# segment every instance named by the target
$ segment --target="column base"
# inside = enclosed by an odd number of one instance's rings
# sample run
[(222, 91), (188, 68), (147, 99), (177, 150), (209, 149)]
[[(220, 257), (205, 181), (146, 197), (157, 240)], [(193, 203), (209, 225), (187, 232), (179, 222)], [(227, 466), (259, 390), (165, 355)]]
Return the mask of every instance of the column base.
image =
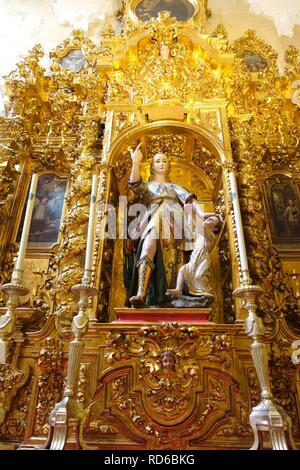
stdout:
[(73, 398), (68, 397), (64, 397), (60, 402), (56, 404), (49, 417), (50, 427), (47, 443), (45, 444), (44, 448), (48, 450), (80, 450), (81, 448), (79, 441), (79, 431), (81, 419), (81, 414), (78, 405)]
[(254, 433), (254, 443), (250, 450), (263, 450), (267, 448), (262, 437), (266, 432), (269, 436), (272, 450), (296, 450), (291, 433), (292, 424), (290, 418), (282, 408), (273, 404), (271, 400), (267, 400), (261, 402), (258, 406), (254, 407), (250, 415), (250, 424)]

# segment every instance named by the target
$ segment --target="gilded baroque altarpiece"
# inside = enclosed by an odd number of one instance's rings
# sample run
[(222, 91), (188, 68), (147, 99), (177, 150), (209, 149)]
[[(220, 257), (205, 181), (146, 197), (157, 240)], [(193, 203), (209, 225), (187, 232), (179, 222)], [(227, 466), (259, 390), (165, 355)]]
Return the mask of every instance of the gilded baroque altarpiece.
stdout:
[[(142, 6), (139, 11), (147, 20), (142, 22), (135, 14), (139, 1), (126, 1), (122, 13), (122, 35), (117, 35), (111, 23), (104, 26), (99, 44), (94, 43), (77, 29), (51, 53), (51, 73), (47, 75), (40, 63), (43, 53), (42, 45), (36, 45), (6, 78), (7, 116), (0, 118), (0, 284), (9, 284), (18, 248), (18, 233), (32, 173), (38, 173), (55, 195), (60, 210), (46, 220), (49, 231), (40, 238), (39, 219), (35, 220), (35, 237), (28, 244), (23, 282), (30, 292), (19, 299), (14, 330), (4, 335), (9, 344), (8, 362), (0, 365), (0, 439), (4, 448), (45, 445), (49, 436), (49, 414), (63, 397), (70, 340), (81, 326), (70, 326), (79, 308), (73, 286), (80, 284), (83, 273), (92, 174), (98, 173), (97, 220), (91, 283), (98, 292), (83, 304), (89, 327), (82, 324), (84, 346), (72, 390), (73, 401), (71, 417), (68, 422), (69, 447), (89, 449), (200, 449), (249, 448), (254, 440), (249, 421), (250, 409), (260, 402), (260, 388), (250, 351), (251, 336), (244, 331), (247, 300), (233, 295), (242, 278), (238, 237), (229, 174), (235, 172), (251, 279), (264, 290), (258, 300), (257, 311), (266, 326), (262, 336), (269, 357), (270, 385), (276, 404), (282, 406), (292, 421), (292, 432), (295, 443), (300, 444), (300, 388), (299, 365), (291, 361), (292, 343), (299, 338), (300, 326), (300, 133), (300, 103), (299, 99), (300, 53), (294, 46), (287, 49), (284, 74), (279, 74), (276, 63), (276, 53), (251, 29), (230, 45), (222, 23), (210, 36), (206, 33), (207, 1), (192, 1), (191, 18), (181, 22), (163, 10), (152, 16)], [(193, 190), (208, 211), (216, 210), (223, 215), (225, 222), (217, 249), (213, 253), (213, 276), (217, 297), (213, 305), (209, 322), (203, 324), (179, 322), (127, 323), (117, 322), (115, 310), (123, 307), (126, 295), (123, 280), (123, 240), (101, 237), (101, 228), (107, 213), (99, 208), (106, 203), (117, 205), (120, 196), (127, 194), (127, 183), (131, 165), (130, 152), (140, 141), (143, 151), (142, 174), (149, 177), (151, 158), (157, 150), (172, 155), (171, 180)], [(173, 352), (177, 364), (173, 371), (163, 371), (159, 357), (167, 350)], [(1, 314), (6, 312), (7, 296), (1, 292)], [(47, 202), (47, 191), (38, 198), (41, 206)], [(170, 277), (175, 266), (169, 264)]]

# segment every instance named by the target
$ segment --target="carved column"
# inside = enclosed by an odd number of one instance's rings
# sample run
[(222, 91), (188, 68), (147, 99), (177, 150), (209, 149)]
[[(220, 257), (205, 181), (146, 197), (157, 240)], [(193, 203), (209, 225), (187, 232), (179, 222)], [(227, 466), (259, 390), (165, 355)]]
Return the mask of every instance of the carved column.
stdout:
[(262, 200), (263, 196), (259, 180), (265, 165), (264, 160), (265, 148), (260, 145), (254, 144), (252, 136), (254, 124), (252, 120), (252, 115), (246, 114), (235, 116), (231, 121), (231, 128), (234, 151), (234, 159), (236, 163), (236, 173), (238, 182), (239, 198), (242, 213), (244, 230), (247, 248), (250, 274), (255, 283), (260, 283), (261, 279), (264, 275), (264, 266), (268, 263), (270, 254), (270, 246), (268, 238), (265, 215), (263, 211)]
[[(110, 250), (114, 240), (106, 238), (104, 234), (106, 228), (106, 223), (108, 212), (105, 208), (108, 203), (113, 204), (117, 214), (118, 206), (117, 208), (118, 201), (114, 205), (111, 199), (111, 168), (109, 160), (112, 141), (113, 141), (114, 111), (107, 111), (106, 114), (104, 135), (103, 138), (103, 148), (99, 179), (98, 204), (95, 249), (95, 264), (95, 279), (93, 279), (96, 287), (99, 291), (99, 295), (97, 301), (96, 317), (102, 322), (108, 322), (108, 306), (109, 297), (106, 292), (109, 292), (110, 286), (108, 282), (108, 276), (105, 276), (106, 261), (105, 256), (109, 257)], [(112, 269), (110, 264), (109, 269)]]
[(291, 344), (293, 351), (291, 358), (292, 362), (296, 368), (296, 382), (295, 382), (297, 394), (298, 408), (299, 410), (300, 400), (300, 339), (295, 341)]
[(94, 260), (95, 264), (94, 277), (92, 280), (99, 291), (99, 295), (97, 301), (97, 306), (93, 320), (99, 319), (102, 322), (108, 321), (108, 317), (105, 311), (108, 306), (105, 297), (105, 293), (109, 286), (107, 286), (107, 280), (104, 276), (103, 269), (104, 271), (104, 255), (109, 253), (107, 245), (114, 240), (105, 239), (104, 232), (106, 228), (107, 212), (104, 208), (108, 200), (110, 188), (110, 169), (108, 164), (103, 163), (101, 166), (99, 178), (99, 189), (97, 202), (98, 202), (97, 222), (96, 229), (95, 249), (94, 251), (96, 255)]
[[(268, 432), (273, 450), (286, 450), (294, 448), (291, 432), (291, 420), (281, 407), (274, 405), (270, 385), (268, 361), (268, 353), (266, 345), (261, 341), (264, 333), (264, 327), (262, 319), (256, 316), (257, 304), (257, 297), (263, 294), (263, 289), (259, 286), (251, 285), (251, 280), (248, 274), (246, 279), (243, 275), (243, 266), (241, 274), (241, 286), (234, 291), (234, 296), (243, 300), (244, 306), (248, 313), (248, 316), (245, 321), (245, 329), (246, 333), (253, 341), (251, 348), (251, 353), (261, 388), (261, 402), (258, 406), (254, 407), (250, 415), (250, 423), (254, 433), (254, 443), (251, 450), (264, 449), (263, 436), (263, 432)], [(244, 162), (251, 162), (250, 144), (251, 126), (252, 115), (242, 115), (234, 117), (233, 121), (234, 139), (238, 154), (238, 159)], [(243, 244), (238, 238), (238, 246), (240, 254), (245, 250), (244, 236), (243, 231), (237, 231), (237, 237), (242, 238)], [(231, 169), (231, 177), (229, 183), (233, 193), (236, 182), (232, 175), (233, 171)], [(235, 197), (237, 197), (237, 188), (235, 191)], [(234, 194), (232, 196), (234, 202)]]
[(7, 250), (7, 244), (9, 240), (10, 228), (9, 226), (12, 208), (14, 204), (15, 198), (14, 194), (21, 176), (21, 172), (16, 170), (16, 165), (23, 163), (24, 156), (27, 156), (28, 146), (28, 135), (24, 126), (18, 118), (6, 118), (0, 116), (0, 159), (7, 160), (4, 166), (0, 167), (0, 260), (2, 263), (2, 254), (4, 258)]
[(13, 398), (18, 390), (24, 385), (28, 377), (29, 372), (29, 368), (27, 366), (24, 371), (19, 369), (17, 364), (20, 350), (21, 346), (21, 342), (16, 342), (16, 346), (13, 354), (11, 362), (4, 364), (0, 364), (0, 375), (1, 379), (0, 384), (0, 426), (5, 420), (6, 414), (10, 409)]
[(58, 255), (58, 274), (56, 286), (56, 297), (55, 301), (56, 309), (56, 313), (60, 318), (60, 322), (62, 326), (67, 326), (71, 324), (72, 318), (77, 308), (71, 289), (74, 285), (79, 283), (83, 269), (82, 265), (86, 242), (87, 227), (87, 223), (89, 215), (89, 199), (91, 188), (91, 176), (97, 162), (94, 148), (99, 140), (99, 131), (97, 119), (87, 116), (82, 118), (79, 128), (80, 138), (79, 149), (78, 147), (79, 156), (71, 167), (71, 176), (70, 187), (67, 198), (67, 210), (62, 229), (63, 235), (63, 240)]
[[(78, 406), (74, 398), (80, 365), (81, 358), (84, 347), (82, 337), (88, 331), (89, 317), (85, 314), (89, 303), (89, 298), (96, 295), (97, 291), (91, 284), (91, 269), (86, 267), (80, 284), (73, 285), (71, 290), (79, 294), (78, 312), (73, 318), (71, 327), (73, 335), (73, 339), (69, 344), (67, 379), (63, 398), (60, 402), (56, 404), (49, 417), (50, 425), (50, 430), (46, 447), (51, 450), (61, 450), (65, 448), (79, 448), (79, 428), (82, 410)], [(82, 186), (82, 192), (86, 196), (85, 189), (88, 188), (91, 196), (91, 207), (95, 206), (96, 194), (94, 186), (91, 194), (88, 182), (91, 181), (91, 174), (95, 167), (95, 159), (93, 155), (93, 150), (98, 138), (98, 123), (93, 119), (88, 118), (83, 118), (81, 141), (81, 154), (75, 165), (77, 170), (73, 182), (73, 186), (70, 197), (78, 197), (75, 191), (79, 186)], [(91, 208), (86, 214), (86, 204), (88, 202), (82, 193), (82, 204), (75, 208), (76, 219), (75, 220), (72, 205), (68, 214), (70, 223), (75, 235), (75, 240), (79, 243), (78, 236), (79, 232), (83, 241), (80, 245), (79, 253), (81, 254), (86, 245), (90, 248), (92, 257), (94, 253), (93, 244), (86, 243), (86, 225), (84, 222), (86, 217), (92, 217), (93, 220)], [(94, 239), (94, 234), (90, 232), (90, 228), (95, 226), (89, 224), (88, 240)], [(81, 220), (82, 224), (76, 234), (76, 221)], [(62, 255), (66, 255), (68, 260), (68, 252)], [(73, 250), (77, 248), (72, 244)], [(78, 268), (81, 268), (80, 263)]]
[[(234, 220), (236, 236), (236, 240), (239, 250), (239, 254), (240, 256), (242, 251), (245, 255), (246, 249), (244, 230), (244, 226), (240, 206), (240, 193), (238, 196), (238, 183), (237, 179), (238, 173), (238, 163), (241, 156), (249, 160), (250, 156), (249, 150), (250, 132), (250, 127), (252, 115), (248, 114), (244, 114), (239, 116), (235, 116), (232, 120), (233, 134), (233, 144), (236, 148), (238, 155), (234, 155), (235, 159), (235, 162), (232, 167), (227, 168), (227, 173), (231, 195), (232, 202), (234, 211), (239, 213), (238, 220), (235, 214), (234, 216)], [(248, 261), (243, 263), (239, 259), (240, 267), (240, 277), (242, 281), (247, 283), (250, 279)]]
[(250, 283), (249, 269), (248, 264), (246, 247), (244, 235), (243, 226), (240, 207), (237, 186), (235, 171), (236, 164), (232, 163), (228, 163), (223, 165), (226, 171), (227, 183), (229, 190), (230, 194), (231, 208), (231, 214), (233, 230), (233, 235), (235, 247), (239, 273), (239, 277), (242, 283)]
[[(98, 116), (95, 109), (96, 97), (93, 92), (88, 92), (83, 108), (86, 112), (80, 119), (79, 131), (80, 135), (79, 156), (71, 169), (71, 185), (68, 196), (68, 207), (63, 229), (64, 240), (58, 254), (59, 266), (58, 282), (56, 289), (57, 314), (66, 322), (70, 321), (75, 312), (76, 306), (73, 296), (73, 292), (79, 293), (78, 312), (73, 318), (71, 326), (73, 338), (69, 345), (67, 379), (63, 399), (55, 405), (49, 416), (50, 428), (46, 448), (53, 450), (61, 450), (65, 448), (79, 448), (79, 428), (82, 410), (78, 406), (74, 398), (76, 390), (81, 358), (84, 345), (82, 338), (88, 330), (89, 318), (86, 313), (90, 297), (95, 296), (97, 292), (92, 283), (90, 268), (83, 271), (82, 264), (87, 242), (87, 222), (92, 213), (89, 209), (92, 175), (96, 168), (99, 146), (100, 133)], [(91, 203), (95, 204), (96, 195), (93, 188), (93, 193), (91, 197)], [(94, 258), (94, 248), (90, 247)], [(82, 276), (81, 283), (78, 282)]]

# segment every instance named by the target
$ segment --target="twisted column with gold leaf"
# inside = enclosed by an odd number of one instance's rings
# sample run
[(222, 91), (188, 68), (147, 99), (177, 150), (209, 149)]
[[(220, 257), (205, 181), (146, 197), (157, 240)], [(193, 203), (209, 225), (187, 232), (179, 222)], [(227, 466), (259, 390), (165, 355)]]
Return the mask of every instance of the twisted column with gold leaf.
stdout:
[(15, 330), (16, 320), (16, 309), (18, 306), (18, 301), (19, 297), (28, 294), (29, 290), (22, 285), (22, 278), (24, 270), (24, 263), (30, 227), (35, 200), (35, 197), (38, 180), (38, 175), (34, 174), (32, 177), (22, 232), (18, 255), (12, 277), (11, 282), (0, 287), (0, 289), (8, 294), (7, 309), (6, 313), (0, 317), (0, 364), (3, 364), (7, 362), (9, 347), (11, 342), (10, 340)]
[(97, 294), (98, 290), (91, 285), (91, 280), (95, 235), (96, 198), (97, 190), (98, 177), (93, 175), (90, 206), (88, 232), (86, 250), (85, 268), (81, 284), (76, 285), (72, 287), (72, 291), (79, 294), (79, 300), (78, 304), (79, 310), (78, 314), (73, 317), (71, 328), (74, 337), (69, 346), (67, 378), (63, 399), (56, 404), (49, 417), (50, 423), (50, 431), (46, 447), (51, 450), (61, 450), (66, 447), (77, 449), (80, 447), (79, 442), (79, 428), (82, 410), (78, 405), (74, 398), (82, 353), (84, 346), (81, 338), (87, 333), (89, 321), (86, 311), (89, 299)]
[[(251, 284), (248, 265), (245, 241), (241, 216), (234, 165), (228, 164), (226, 168), (227, 172), (227, 179), (230, 190), (235, 231), (235, 236), (237, 243), (238, 253), (237, 253), (240, 263), (240, 286), (233, 293), (235, 297), (241, 298), (248, 315), (245, 321), (245, 330), (247, 335), (254, 340), (251, 346), (251, 352), (261, 389), (261, 400), (260, 404), (253, 408), (250, 417), (250, 424), (254, 433), (254, 442), (251, 450), (264, 449), (263, 432), (267, 432), (270, 438), (272, 450), (282, 450), (295, 449), (291, 433), (291, 421), (289, 417), (282, 408), (273, 403), (273, 396), (271, 392), (270, 385), (267, 347), (262, 341), (264, 330), (263, 320), (256, 315), (257, 305), (257, 298), (263, 294), (263, 289), (259, 286)], [(250, 127), (251, 115), (244, 115), (237, 117), (238, 127), (240, 131), (239, 152), (247, 152), (247, 145), (250, 134)]]

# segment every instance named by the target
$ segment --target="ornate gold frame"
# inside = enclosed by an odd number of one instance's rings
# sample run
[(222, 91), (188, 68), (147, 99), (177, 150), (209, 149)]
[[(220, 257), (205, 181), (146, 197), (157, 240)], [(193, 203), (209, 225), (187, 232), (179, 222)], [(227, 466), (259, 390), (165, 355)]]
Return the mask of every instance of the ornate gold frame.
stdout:
[[(21, 197), (17, 213), (16, 222), (12, 234), (12, 241), (18, 246), (16, 240), (23, 211), (26, 205), (27, 200), (27, 196), (29, 189), (30, 183), (30, 179), (27, 177), (26, 189), (20, 194)], [(56, 242), (47, 247), (30, 246), (30, 244), (28, 244), (26, 252), (29, 254), (31, 253), (42, 254), (50, 254), (54, 252), (56, 247), (60, 246), (62, 235), (60, 229), (58, 232), (58, 237)], [(66, 179), (67, 183), (66, 186), (65, 195), (65, 199), (68, 193), (70, 184), (68, 177), (59, 172), (50, 169), (38, 173), (39, 177), (45, 174), (49, 173), (54, 174), (60, 178)], [(66, 210), (66, 201), (64, 201), (60, 222), (62, 224)]]
[[(132, 20), (139, 21), (139, 20), (135, 13), (136, 8), (138, 5), (143, 0), (132, 0), (127, 3), (129, 3), (129, 7), (128, 11), (130, 16)], [(194, 13), (192, 16), (189, 20), (196, 18), (197, 15), (199, 11), (199, 0), (192, 0), (188, 0), (192, 5), (194, 8)]]
[(264, 197), (263, 202), (265, 207), (266, 213), (268, 220), (268, 234), (270, 239), (270, 243), (276, 247), (281, 254), (294, 252), (296, 254), (299, 250), (299, 244), (300, 238), (290, 242), (288, 238), (273, 238), (270, 226), (271, 222), (270, 219), (272, 216), (272, 210), (270, 206), (268, 190), (267, 185), (268, 180), (276, 177), (280, 178), (284, 178), (292, 182), (298, 183), (298, 198), (300, 201), (300, 192), (299, 187), (300, 183), (300, 179), (299, 175), (292, 174), (288, 172), (279, 170), (270, 172), (263, 181), (262, 186)]

